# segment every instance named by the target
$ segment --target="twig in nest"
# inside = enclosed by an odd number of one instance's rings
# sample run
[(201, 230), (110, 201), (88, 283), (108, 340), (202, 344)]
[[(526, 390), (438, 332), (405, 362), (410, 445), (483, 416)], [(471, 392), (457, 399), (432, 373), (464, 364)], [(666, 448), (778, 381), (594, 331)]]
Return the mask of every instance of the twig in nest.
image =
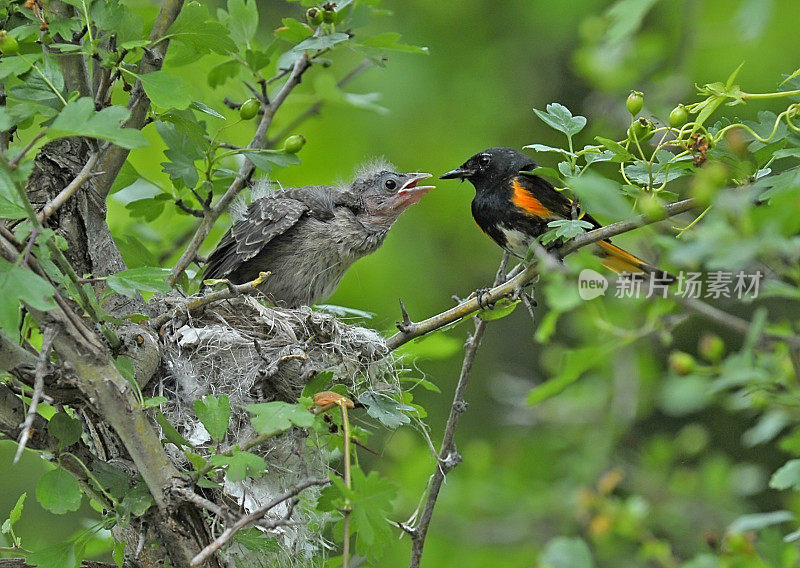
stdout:
[[(299, 483), (263, 506), (237, 520), (234, 524), (227, 528), (223, 532), (192, 559), (191, 565), (200, 565), (232, 538), (235, 533), (249, 524), (256, 522), (268, 512), (281, 503), (295, 496), (308, 487), (319, 485), (326, 485), (330, 483), (330, 479), (309, 478)], [(289, 519), (285, 517), (274, 521), (269, 521), (258, 524), (263, 527), (269, 525), (267, 528), (272, 528), (289, 523)], [(293, 507), (289, 507), (290, 514)]]
[(179, 313), (194, 313), (212, 303), (222, 300), (228, 299), (242, 295), (255, 295), (261, 293), (258, 287), (268, 276), (270, 272), (262, 272), (256, 280), (238, 285), (227, 282), (228, 288), (224, 290), (218, 290), (188, 301), (149, 321), (151, 327), (157, 330), (159, 329)]
[(30, 431), (35, 418), (39, 402), (42, 396), (44, 385), (44, 376), (47, 370), (49, 362), (49, 358), (55, 333), (52, 327), (45, 327), (43, 334), (43, 338), (42, 345), (35, 371), (35, 377), (34, 390), (31, 398), (31, 402), (23, 424), (18, 443), (18, 447), (13, 460), (14, 465), (18, 462), (24, 450), (30, 435)]

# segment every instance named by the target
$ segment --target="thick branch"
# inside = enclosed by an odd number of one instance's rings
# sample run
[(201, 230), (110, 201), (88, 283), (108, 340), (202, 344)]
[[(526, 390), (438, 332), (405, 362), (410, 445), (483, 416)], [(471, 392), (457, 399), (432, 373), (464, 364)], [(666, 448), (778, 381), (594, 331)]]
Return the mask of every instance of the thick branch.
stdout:
[[(192, 239), (184, 252), (172, 270), (167, 280), (168, 285), (173, 286), (178, 278), (195, 258), (201, 246), (217, 219), (228, 207), (233, 200), (244, 188), (247, 181), (252, 175), (255, 170), (255, 166), (249, 159), (245, 158), (235, 178), (225, 193), (211, 209), (200, 222)], [(287, 80), (265, 109), (254, 136), (247, 148), (254, 149), (260, 149), (264, 148), (267, 133), (275, 114), (292, 90), (300, 83), (302, 76), (311, 64), (308, 54), (304, 52), (296, 61)]]
[[(481, 309), (481, 305), (491, 304), (512, 294), (534, 279), (538, 273), (538, 266), (530, 265), (513, 278), (482, 295), (480, 304), (478, 298), (471, 298), (448, 310), (417, 323), (407, 322), (402, 326), (402, 330), (387, 339), (388, 347), (393, 350), (413, 339), (460, 320)], [(567, 242), (554, 252), (559, 256), (563, 257), (583, 247), (594, 243), (654, 222), (659, 221), (642, 215), (628, 220), (622, 221), (582, 234)], [(687, 211), (697, 206), (693, 198), (666, 205), (665, 212), (667, 218)]]
[(89, 158), (84, 166), (78, 174), (64, 189), (42, 208), (37, 217), (40, 222), (49, 217), (68, 200), (71, 195), (93, 176), (92, 169), (97, 162), (99, 157), (98, 153), (93, 153)]
[[(419, 568), (427, 533), (442, 484), (447, 474), (459, 464), (462, 458), (458, 453), (454, 439), (455, 431), (460, 414), (466, 410), (467, 404), (465, 400), (466, 391), (475, 357), (483, 337), (487, 322), (478, 318), (475, 325), (475, 331), (465, 344), (465, 353), (459, 378), (452, 403), (436, 465), (430, 484), (426, 501), (419, 522), (415, 528), (411, 529), (404, 526), (405, 530), (410, 533), (412, 541), (412, 549), (409, 568)], [(505, 253), (495, 279), (495, 285), (499, 283), (505, 276), (509, 254)]]
[[(106, 198), (130, 151), (112, 144), (103, 154), (99, 160), (99, 170), (104, 173), (98, 178), (95, 189), (102, 199)], [(123, 126), (129, 128), (142, 129), (151, 103), (138, 79), (130, 95), (128, 106), (130, 116)], [(184, 4), (184, 0), (164, 0), (155, 21), (149, 37), (150, 42), (154, 42), (165, 36), (167, 31), (177, 18)], [(164, 39), (155, 44), (145, 55), (142, 59), (138, 71), (140, 75), (149, 73), (161, 69), (169, 43), (169, 39)]]

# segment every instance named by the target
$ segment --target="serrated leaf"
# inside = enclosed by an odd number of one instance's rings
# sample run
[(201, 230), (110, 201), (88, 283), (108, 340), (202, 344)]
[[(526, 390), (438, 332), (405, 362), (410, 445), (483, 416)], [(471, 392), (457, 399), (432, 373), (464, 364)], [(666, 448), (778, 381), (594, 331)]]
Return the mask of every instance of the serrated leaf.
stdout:
[(194, 408), (195, 412), (214, 442), (220, 442), (224, 439), (229, 423), (231, 408), (228, 396), (223, 394), (218, 398), (213, 395), (208, 395), (194, 402)]
[[(24, 101), (46, 101), (57, 98), (56, 91), (61, 94), (64, 89), (64, 80), (59, 66), (53, 57), (45, 57), (38, 65), (38, 69), (31, 69), (25, 77), (23, 84), (14, 85), (8, 89), (9, 95)], [(56, 89), (54, 91), (50, 85)]]
[(352, 473), (352, 489), (348, 489), (342, 480), (334, 476), (332, 480), (341, 493), (349, 499), (352, 508), (351, 515), (351, 520), (353, 531), (358, 533), (356, 544), (357, 553), (376, 560), (382, 555), (384, 548), (381, 544), (391, 538), (392, 533), (386, 520), (392, 511), (392, 502), (396, 496), (397, 491), (395, 486), (388, 480), (380, 476), (376, 471), (371, 471), (367, 476), (359, 467), (354, 467)]
[(558, 103), (549, 103), (546, 108), (546, 113), (537, 109), (533, 109), (539, 118), (551, 127), (564, 133), (569, 137), (571, 137), (580, 132), (585, 126), (587, 121), (585, 117), (581, 116), (573, 116), (571, 112), (564, 106)]
[(633, 157), (627, 149), (616, 141), (606, 138), (600, 136), (596, 136), (595, 141), (604, 146), (610, 151), (621, 158), (624, 161), (628, 161)]
[(307, 25), (301, 23), (295, 19), (291, 18), (282, 19), (283, 26), (275, 31), (275, 35), (281, 38), (294, 43), (298, 43), (312, 36), (315, 31)]
[(138, 291), (153, 292), (167, 292), (171, 288), (164, 281), (169, 274), (169, 269), (154, 267), (140, 267), (123, 271), (107, 277), (106, 282), (111, 289), (120, 294), (130, 297), (134, 297)]
[(23, 510), (24, 506), (24, 502), (26, 498), (28, 492), (23, 492), (19, 497), (14, 506), (11, 510), (8, 518), (9, 526), (13, 528), (13, 525), (20, 520)]
[(398, 33), (394, 32), (387, 32), (366, 38), (361, 41), (361, 46), (368, 48), (409, 53), (428, 54), (428, 48), (426, 47), (398, 43), (402, 36)]
[(553, 147), (541, 144), (532, 144), (523, 146), (523, 148), (528, 149), (532, 149), (538, 152), (554, 152), (559, 153), (565, 156), (570, 156), (574, 157), (576, 155), (574, 153), (567, 150), (561, 148)]
[(344, 42), (351, 38), (348, 34), (340, 32), (336, 32), (316, 37), (309, 37), (301, 42), (292, 49), (296, 52), (312, 50), (316, 51), (331, 48), (338, 44)]
[(371, 390), (366, 390), (358, 396), (358, 401), (366, 406), (368, 414), (389, 428), (394, 429), (404, 424), (410, 423), (410, 419), (403, 411), (413, 409), (399, 402), (390, 396)]
[(219, 454), (212, 456), (209, 461), (210, 464), (217, 467), (225, 467), (227, 479), (232, 482), (236, 482), (241, 481), (248, 477), (261, 477), (267, 468), (266, 461), (260, 456), (244, 451), (236, 450), (229, 456)]
[(49, 129), (48, 134), (53, 138), (76, 136), (82, 136), (110, 141), (119, 146), (129, 149), (139, 148), (148, 145), (148, 141), (139, 130), (132, 128), (121, 128), (120, 124), (129, 117), (130, 113), (126, 108), (119, 106), (111, 106), (98, 112), (94, 110), (94, 101), (88, 97), (83, 97), (67, 104), (55, 119)]
[(277, 552), (281, 549), (278, 541), (273, 537), (268, 537), (261, 531), (254, 527), (249, 527), (239, 531), (234, 536), (232, 540), (237, 543), (254, 552)]
[(0, 169), (0, 217), (8, 219), (22, 219), (27, 217), (27, 213), (13, 179), (6, 169), (5, 164)]
[(37, 484), (36, 493), (37, 501), (46, 509), (55, 514), (64, 514), (71, 511), (77, 511), (80, 507), (82, 495), (80, 485), (73, 475), (60, 467), (44, 473)]
[(246, 406), (247, 410), (252, 413), (251, 422), (256, 431), (261, 434), (273, 434), (287, 430), (293, 426), (304, 427), (312, 427), (315, 417), (307, 409), (298, 404), (292, 404), (280, 401), (251, 404)]
[(83, 432), (81, 422), (76, 419), (71, 417), (64, 412), (59, 412), (54, 414), (48, 423), (48, 432), (58, 439), (62, 448), (69, 446), (79, 441)]
[(168, 30), (167, 35), (175, 40), (183, 43), (198, 54), (218, 53), (223, 55), (237, 51), (236, 43), (232, 40), (226, 27), (215, 19), (210, 19), (206, 7), (196, 3), (188, 3), (181, 11), (179, 16)]
[(235, 44), (250, 47), (250, 43), (254, 37), (258, 28), (259, 18), (258, 8), (255, 0), (228, 0), (227, 5), (227, 16), (224, 20), (220, 19), (229, 29), (231, 37)]
[(208, 72), (207, 81), (210, 87), (215, 88), (224, 84), (230, 79), (235, 78), (238, 74), (242, 64), (237, 60), (233, 60), (225, 61), (215, 66)]
[(192, 88), (186, 81), (179, 77), (160, 70), (137, 76), (141, 83), (147, 95), (155, 106), (165, 109), (174, 108), (181, 109), (185, 109), (192, 104), (192, 99), (191, 94)]

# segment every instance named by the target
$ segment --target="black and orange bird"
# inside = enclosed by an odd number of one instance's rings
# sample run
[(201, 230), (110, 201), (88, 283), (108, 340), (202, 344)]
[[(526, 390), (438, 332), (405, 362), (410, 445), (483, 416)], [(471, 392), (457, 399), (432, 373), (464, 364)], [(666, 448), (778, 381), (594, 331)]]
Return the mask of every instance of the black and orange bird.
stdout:
[[(573, 218), (573, 202), (556, 189), (550, 182), (540, 176), (526, 173), (539, 166), (530, 157), (512, 148), (494, 147), (475, 154), (459, 167), (444, 174), (439, 178), (468, 180), (475, 186), (476, 194), (471, 205), (473, 217), (481, 229), (485, 233), (504, 249), (515, 256), (524, 258), (534, 240), (549, 230), (548, 223), (555, 220)], [(595, 245), (596, 253), (605, 267), (617, 273), (639, 274), (644, 273), (668, 281), (674, 281), (673, 276), (645, 262), (605, 239)], [(580, 219), (588, 222), (595, 228), (603, 227), (594, 217), (577, 209)]]

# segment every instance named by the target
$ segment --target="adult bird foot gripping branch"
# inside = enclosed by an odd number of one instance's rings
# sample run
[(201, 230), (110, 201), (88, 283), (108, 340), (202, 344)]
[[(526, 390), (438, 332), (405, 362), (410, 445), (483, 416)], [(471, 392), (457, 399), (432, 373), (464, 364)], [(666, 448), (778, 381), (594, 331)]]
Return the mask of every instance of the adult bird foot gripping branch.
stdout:
[(418, 183), (433, 176), (426, 173), (396, 173), (396, 168), (384, 162), (376, 162), (360, 169), (349, 185), (336, 187), (319, 185), (268, 191), (266, 195), (253, 201), (222, 239), (209, 258), (204, 278), (209, 279), (227, 279), (236, 284), (252, 281), (262, 272), (270, 272), (271, 276), (260, 285), (261, 290), (281, 305), (288, 307), (313, 304), (326, 299), (333, 293), (353, 262), (379, 248), (393, 225), (404, 211), (418, 202), (433, 186)]

